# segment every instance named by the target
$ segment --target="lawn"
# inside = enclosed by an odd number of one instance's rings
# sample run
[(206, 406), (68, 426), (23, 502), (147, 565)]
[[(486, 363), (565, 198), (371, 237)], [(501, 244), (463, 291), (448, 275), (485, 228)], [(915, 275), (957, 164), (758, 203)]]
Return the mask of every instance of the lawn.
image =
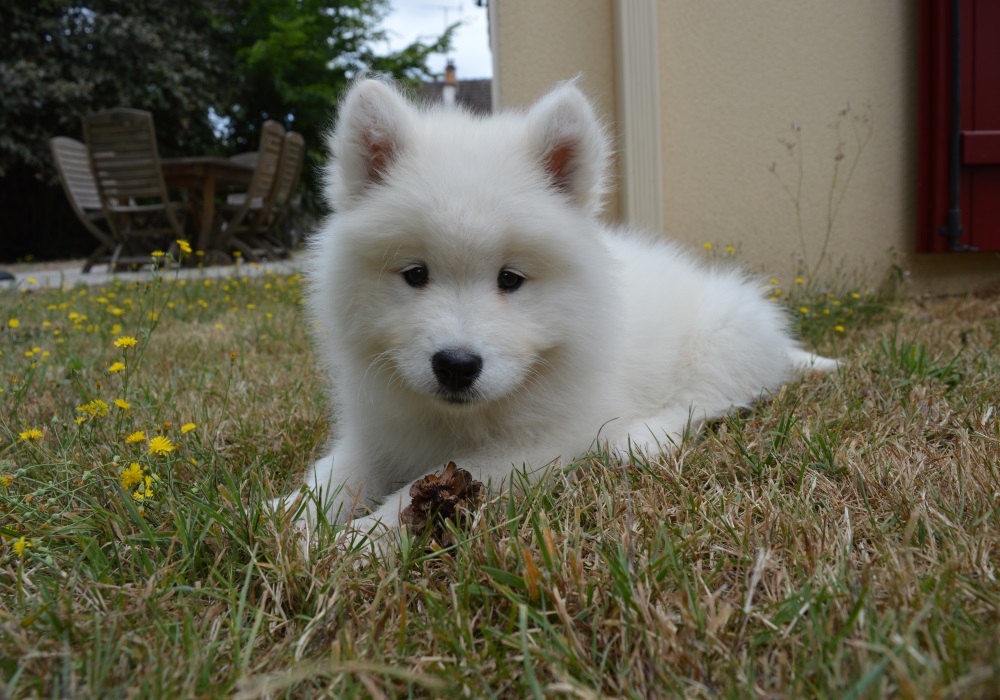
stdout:
[(306, 465), (321, 454), (328, 436), (323, 380), (314, 363), (298, 276), (239, 276), (224, 279), (127, 283), (65, 291), (37, 289), (29, 282), (0, 296), (0, 697), (671, 697), (994, 697), (1000, 684), (1000, 297), (965, 297), (901, 302), (864, 294), (778, 293), (811, 345), (846, 362), (840, 373), (792, 382), (772, 400), (715, 424), (670, 454), (622, 468), (601, 455), (553, 470), (542, 484), (490, 496), (449, 547), (409, 536), (387, 561), (345, 551), (335, 530), (324, 529), (308, 559), (301, 557), (297, 532), (262, 506), (269, 497), (293, 491)]

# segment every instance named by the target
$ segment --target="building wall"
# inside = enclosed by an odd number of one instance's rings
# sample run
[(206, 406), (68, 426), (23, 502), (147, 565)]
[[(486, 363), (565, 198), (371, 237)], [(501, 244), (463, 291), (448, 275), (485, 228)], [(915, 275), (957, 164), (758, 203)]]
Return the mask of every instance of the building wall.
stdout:
[[(493, 0), (490, 4), (490, 30), (494, 64), (494, 107), (525, 108), (547, 92), (557, 82), (578, 78), (580, 87), (593, 101), (598, 115), (609, 124), (616, 123), (615, 51), (612, 0)], [(612, 222), (618, 218), (618, 196), (614, 191), (608, 198), (604, 214)]]
[[(828, 248), (817, 276), (829, 280), (841, 270), (874, 286), (896, 265), (910, 274), (912, 291), (954, 292), (969, 289), (1000, 273), (1000, 257), (985, 255), (915, 255), (915, 5), (909, 0), (839, 0), (825, 3), (796, 0), (658, 0), (659, 62), (664, 191), (663, 202), (666, 235), (694, 245), (737, 246), (750, 266), (788, 281), (819, 262), (828, 225), (830, 194), (841, 205), (832, 218)], [(493, 0), (491, 10), (497, 97), (501, 106), (525, 106), (556, 81), (582, 73), (582, 86), (595, 100), (602, 115), (616, 122), (614, 0)], [(841, 201), (841, 190), (867, 128), (864, 118), (871, 120), (871, 133)], [(797, 222), (795, 198), (802, 213), (801, 236)], [(832, 126), (840, 119), (842, 147)], [(830, 188), (836, 168), (838, 188)], [(618, 211), (616, 202), (608, 210), (613, 217)], [(838, 117), (848, 103), (851, 111)]]

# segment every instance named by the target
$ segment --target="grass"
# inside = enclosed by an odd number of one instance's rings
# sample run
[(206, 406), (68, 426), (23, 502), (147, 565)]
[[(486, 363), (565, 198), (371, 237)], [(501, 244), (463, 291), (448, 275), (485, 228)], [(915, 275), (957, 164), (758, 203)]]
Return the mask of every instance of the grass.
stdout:
[[(327, 437), (323, 383), (311, 354), (297, 277), (268, 277), (176, 282), (164, 281), (64, 291), (24, 289), (0, 293), (0, 651), (0, 697), (642, 697), (992, 697), (1000, 685), (1000, 585), (996, 580), (1000, 537), (1000, 300), (968, 297), (888, 304), (863, 294), (787, 299), (806, 337), (822, 352), (846, 360), (841, 373), (791, 383), (772, 401), (718, 422), (671, 455), (621, 468), (599, 453), (513, 495), (493, 495), (452, 548), (406, 539), (391, 561), (370, 563), (333, 545), (336, 532), (322, 532), (321, 547), (307, 561), (298, 555), (297, 534), (261, 507), (266, 499), (293, 489), (305, 465), (321, 453)], [(149, 453), (155, 437), (167, 438), (174, 450)], [(122, 335), (137, 338), (134, 348), (115, 347)], [(134, 462), (142, 481), (122, 477)]]

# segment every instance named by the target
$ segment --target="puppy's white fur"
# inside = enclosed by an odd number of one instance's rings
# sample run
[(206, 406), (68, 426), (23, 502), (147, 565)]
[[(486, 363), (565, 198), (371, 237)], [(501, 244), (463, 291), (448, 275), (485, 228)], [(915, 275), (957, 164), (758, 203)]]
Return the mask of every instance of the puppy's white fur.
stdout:
[[(804, 368), (831, 369), (835, 363), (800, 350), (789, 334), (783, 309), (763, 297), (759, 284), (736, 272), (702, 267), (671, 244), (627, 230), (607, 228), (596, 220), (605, 188), (609, 141), (589, 102), (572, 83), (558, 86), (528, 111), (477, 118), (456, 110), (415, 108), (386, 82), (366, 80), (355, 83), (344, 101), (329, 144), (333, 157), (327, 171), (327, 193), (335, 213), (312, 241), (309, 256), (307, 305), (316, 326), (318, 356), (329, 372), (334, 400), (335, 438), (332, 453), (316, 463), (306, 484), (333, 494), (329, 516), (346, 520), (355, 501), (383, 503), (363, 524), (396, 525), (411, 482), (452, 460), (484, 482), (502, 483), (514, 468), (532, 470), (586, 454), (598, 438), (623, 459), (632, 451), (652, 453), (680, 438), (686, 429), (750, 403)], [(454, 391), (443, 385), (432, 364), (437, 352), (456, 350), (481, 359), (481, 369), (470, 386)], [(505, 270), (524, 280), (513, 292), (500, 289), (497, 277)], [(426, 285), (412, 286), (405, 277), (417, 265), (427, 270)]]

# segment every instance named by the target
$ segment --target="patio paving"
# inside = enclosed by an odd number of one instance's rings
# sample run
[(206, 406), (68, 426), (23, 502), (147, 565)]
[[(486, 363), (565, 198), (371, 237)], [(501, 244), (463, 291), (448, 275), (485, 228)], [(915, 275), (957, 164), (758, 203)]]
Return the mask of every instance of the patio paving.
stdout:
[(111, 273), (106, 266), (96, 266), (88, 273), (82, 273), (83, 260), (62, 261), (34, 263), (0, 264), (0, 269), (14, 274), (14, 280), (0, 280), (0, 290), (16, 288), (71, 288), (79, 284), (100, 285), (116, 280), (131, 281), (143, 281), (152, 279), (155, 274), (171, 277), (178, 273), (181, 279), (211, 279), (229, 276), (256, 276), (266, 274), (294, 274), (302, 270), (296, 257), (287, 260), (257, 263), (241, 263), (225, 266), (185, 267), (178, 272), (172, 269), (154, 271), (150, 270)]

